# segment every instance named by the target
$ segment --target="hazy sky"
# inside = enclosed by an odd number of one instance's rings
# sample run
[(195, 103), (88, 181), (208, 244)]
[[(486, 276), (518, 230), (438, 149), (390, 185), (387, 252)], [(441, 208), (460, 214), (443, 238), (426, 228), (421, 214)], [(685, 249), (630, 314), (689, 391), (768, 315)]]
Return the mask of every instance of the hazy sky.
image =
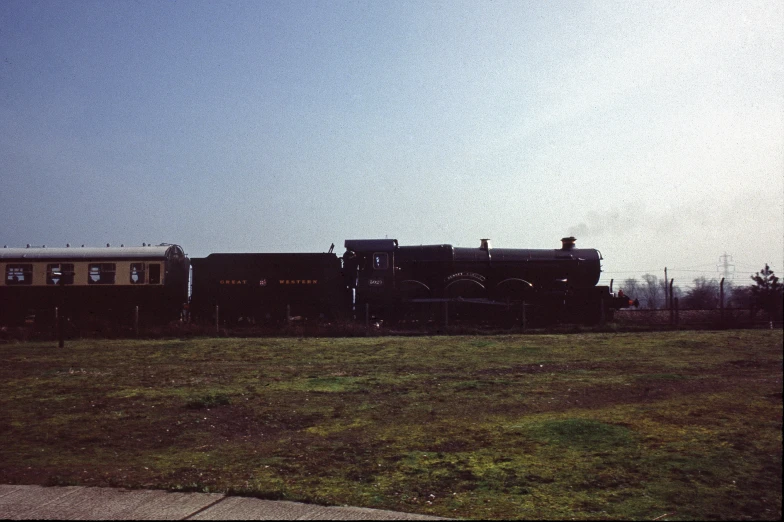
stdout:
[(784, 5), (781, 1), (631, 2), (415, 1), (411, 2), (265, 1), (4, 1), (0, 2), (0, 242), (9, 246), (162, 242), (180, 243), (193, 258), (216, 252), (322, 252), (348, 238), (397, 238), (401, 244), (447, 243), (471, 247), (490, 237), (497, 248), (558, 248), (562, 236), (575, 234), (578, 246), (602, 250), (606, 279), (669, 271), (683, 283), (702, 273), (716, 277), (720, 254), (729, 253), (741, 283), (766, 263), (784, 273)]

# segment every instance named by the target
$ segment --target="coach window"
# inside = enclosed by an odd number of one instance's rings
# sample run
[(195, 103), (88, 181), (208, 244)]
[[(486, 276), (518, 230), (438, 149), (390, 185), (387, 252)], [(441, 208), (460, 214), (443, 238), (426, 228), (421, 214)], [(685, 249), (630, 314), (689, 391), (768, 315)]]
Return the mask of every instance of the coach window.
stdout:
[(5, 281), (7, 285), (32, 285), (32, 264), (8, 264), (6, 267), (6, 274)]
[(88, 284), (115, 284), (115, 263), (94, 263), (88, 265)]
[(47, 277), (46, 281), (48, 285), (67, 284), (73, 284), (74, 278), (74, 264), (47, 264)]
[(144, 263), (131, 263), (130, 268), (130, 284), (144, 284), (145, 280), (145, 267)]
[(386, 270), (388, 267), (388, 253), (374, 253), (373, 258), (373, 268), (376, 270)]
[(154, 263), (156, 264), (150, 264), (148, 268), (149, 268), (149, 284), (161, 284), (161, 275), (160, 264)]

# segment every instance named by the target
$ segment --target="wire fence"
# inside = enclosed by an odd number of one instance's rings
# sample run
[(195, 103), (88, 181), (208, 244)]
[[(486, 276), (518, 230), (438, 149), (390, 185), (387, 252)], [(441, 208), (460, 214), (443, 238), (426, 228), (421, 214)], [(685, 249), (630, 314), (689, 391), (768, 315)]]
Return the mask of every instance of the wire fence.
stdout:
[[(732, 270), (723, 270), (720, 265), (712, 264), (677, 267), (641, 269), (628, 269), (622, 268), (615, 270), (602, 270), (599, 284), (607, 286), (614, 284), (616, 288), (622, 288), (628, 280), (636, 280), (638, 286), (645, 286), (645, 276), (654, 276), (657, 281), (665, 281), (664, 275), (667, 274), (666, 280), (675, 279), (675, 285), (685, 293), (699, 285), (695, 285), (696, 280), (703, 279), (707, 281), (719, 281), (723, 278), (729, 286), (736, 288), (749, 286), (753, 284), (753, 275), (761, 273), (762, 267), (755, 267), (751, 265), (734, 264)], [(775, 267), (771, 266), (771, 270), (776, 271)]]
[(781, 329), (784, 325), (784, 318), (779, 314), (773, 318), (761, 310), (745, 308), (701, 309), (624, 309), (616, 312), (613, 321), (620, 327), (673, 327), (722, 329), (735, 328), (758, 328)]

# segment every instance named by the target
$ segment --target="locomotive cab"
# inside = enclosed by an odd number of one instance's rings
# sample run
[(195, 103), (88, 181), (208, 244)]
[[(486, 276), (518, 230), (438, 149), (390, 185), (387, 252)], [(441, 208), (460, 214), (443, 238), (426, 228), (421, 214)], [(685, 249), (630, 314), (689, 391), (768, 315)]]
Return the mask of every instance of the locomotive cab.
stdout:
[(395, 287), (395, 259), (398, 243), (395, 239), (377, 240), (345, 240), (346, 252), (343, 257), (344, 273), (347, 279), (346, 284), (352, 291), (352, 308), (356, 318), (384, 317), (392, 308), (391, 296)]

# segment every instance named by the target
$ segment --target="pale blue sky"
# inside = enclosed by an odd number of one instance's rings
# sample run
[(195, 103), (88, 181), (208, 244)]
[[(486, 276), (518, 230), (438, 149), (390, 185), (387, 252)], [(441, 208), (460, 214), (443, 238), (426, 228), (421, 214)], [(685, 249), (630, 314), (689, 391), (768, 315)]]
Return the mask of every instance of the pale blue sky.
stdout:
[[(656, 270), (699, 267), (714, 276), (720, 254), (731, 253), (739, 271), (756, 271), (767, 261), (777, 272), (784, 269), (784, 13), (782, 2), (421, 2), (196, 2), (52, 2), (2, 1), (0, 11), (0, 242), (9, 246), (162, 242), (180, 243), (192, 257), (222, 251), (323, 251), (347, 238), (397, 237), (401, 244), (449, 243), (475, 247), (486, 236), (498, 247), (556, 248), (562, 236), (576, 234), (579, 246), (601, 249), (607, 277), (621, 278)], [(683, 271), (680, 282), (700, 274)]]

